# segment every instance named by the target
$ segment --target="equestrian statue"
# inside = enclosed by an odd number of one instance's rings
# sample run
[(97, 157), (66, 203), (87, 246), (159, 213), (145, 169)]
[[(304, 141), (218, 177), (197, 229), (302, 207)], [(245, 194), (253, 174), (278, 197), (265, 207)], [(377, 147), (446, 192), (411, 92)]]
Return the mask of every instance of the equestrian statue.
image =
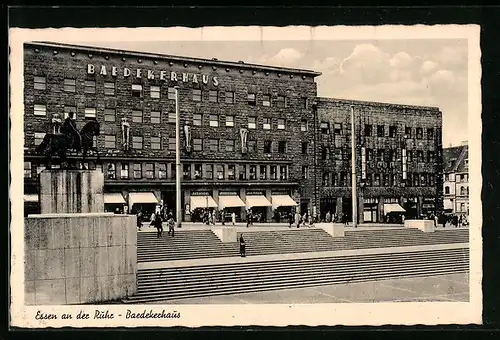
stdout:
[(52, 121), (53, 131), (46, 134), (41, 144), (36, 149), (36, 153), (45, 155), (46, 159), (46, 168), (50, 169), (52, 165), (52, 160), (54, 156), (58, 155), (61, 168), (66, 168), (75, 167), (75, 164), (70, 165), (67, 161), (67, 154), (68, 150), (73, 150), (77, 152), (83, 150), (82, 166), (85, 170), (84, 164), (88, 151), (92, 151), (96, 153), (98, 162), (100, 161), (99, 153), (97, 149), (93, 144), (93, 137), (100, 135), (100, 123), (94, 118), (89, 120), (79, 132), (74, 119), (74, 112), (69, 112), (67, 117), (61, 125), (61, 120), (58, 114), (54, 114)]

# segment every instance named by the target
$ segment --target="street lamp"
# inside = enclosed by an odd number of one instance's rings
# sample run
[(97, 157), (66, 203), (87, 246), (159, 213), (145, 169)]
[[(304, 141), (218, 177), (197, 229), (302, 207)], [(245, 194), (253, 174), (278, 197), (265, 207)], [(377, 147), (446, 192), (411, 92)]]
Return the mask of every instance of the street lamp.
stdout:
[(178, 100), (178, 86), (175, 86), (175, 99), (176, 121), (176, 217), (177, 227), (180, 228), (181, 226), (182, 213), (181, 208), (181, 174), (180, 151), (180, 120)]
[(356, 175), (357, 177), (356, 170), (356, 141), (354, 111), (354, 106), (351, 106), (351, 147), (352, 179), (351, 177), (352, 183), (352, 213), (353, 227), (356, 228), (357, 226), (357, 180)]

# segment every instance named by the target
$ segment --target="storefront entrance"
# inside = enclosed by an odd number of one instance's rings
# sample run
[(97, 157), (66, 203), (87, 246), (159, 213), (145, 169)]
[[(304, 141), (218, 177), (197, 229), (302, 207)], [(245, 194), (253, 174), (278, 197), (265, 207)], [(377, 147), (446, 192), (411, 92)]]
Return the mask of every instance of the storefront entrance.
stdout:
[(320, 220), (324, 222), (327, 212), (331, 216), (335, 214), (336, 212), (337, 203), (337, 199), (336, 198), (328, 197), (324, 197), (326, 198), (321, 198), (320, 203)]

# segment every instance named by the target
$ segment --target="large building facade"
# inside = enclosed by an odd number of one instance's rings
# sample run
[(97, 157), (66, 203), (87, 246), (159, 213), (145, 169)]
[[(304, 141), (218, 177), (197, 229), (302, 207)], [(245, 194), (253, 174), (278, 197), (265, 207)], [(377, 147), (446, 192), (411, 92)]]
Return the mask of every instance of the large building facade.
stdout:
[[(441, 111), (433, 108), (318, 98), (315, 78), (321, 74), (313, 71), (232, 62), (50, 43), (26, 43), (24, 51), (24, 96), (25, 196), (27, 212), (37, 212), (38, 174), (44, 168), (43, 157), (35, 153), (45, 134), (52, 131), (52, 119), (56, 114), (65, 118), (70, 111), (76, 113), (76, 124), (80, 130), (89, 119), (96, 119), (101, 124), (100, 135), (94, 139), (103, 164), (95, 164), (96, 156), (89, 157), (88, 167), (101, 166), (105, 177), (105, 206), (107, 210), (150, 213), (160, 203), (175, 211), (175, 87), (177, 87), (181, 129), (182, 213), (184, 221), (198, 221), (203, 208), (225, 209), (227, 214), (235, 212), (238, 219), (245, 220), (248, 207), (265, 221), (276, 219), (276, 212), (287, 213), (291, 208), (323, 217), (328, 212), (350, 216), (351, 206), (350, 128), (351, 106), (356, 116), (359, 221), (383, 222), (388, 208), (401, 205), (409, 217), (442, 210), (442, 178)], [(81, 160), (81, 154), (71, 154), (70, 158)]]
[(468, 148), (467, 143), (462, 143), (462, 145), (443, 149), (444, 175), (443, 179), (444, 183), (444, 212), (450, 214), (462, 215), (469, 216), (469, 199)]

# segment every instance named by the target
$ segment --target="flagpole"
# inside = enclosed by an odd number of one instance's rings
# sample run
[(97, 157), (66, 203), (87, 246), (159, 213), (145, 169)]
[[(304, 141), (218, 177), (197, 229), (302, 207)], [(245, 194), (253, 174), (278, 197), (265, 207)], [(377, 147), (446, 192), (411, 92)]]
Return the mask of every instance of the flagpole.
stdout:
[(178, 98), (178, 88), (176, 85), (175, 90), (175, 100), (176, 122), (176, 223), (178, 228), (182, 227), (181, 226), (182, 213), (181, 208), (181, 173), (180, 150), (180, 120)]
[(355, 127), (354, 110), (354, 106), (351, 106), (351, 152), (352, 174), (352, 215), (353, 227), (356, 228), (357, 226), (357, 180), (356, 175), (357, 177), (356, 170), (356, 140)]

